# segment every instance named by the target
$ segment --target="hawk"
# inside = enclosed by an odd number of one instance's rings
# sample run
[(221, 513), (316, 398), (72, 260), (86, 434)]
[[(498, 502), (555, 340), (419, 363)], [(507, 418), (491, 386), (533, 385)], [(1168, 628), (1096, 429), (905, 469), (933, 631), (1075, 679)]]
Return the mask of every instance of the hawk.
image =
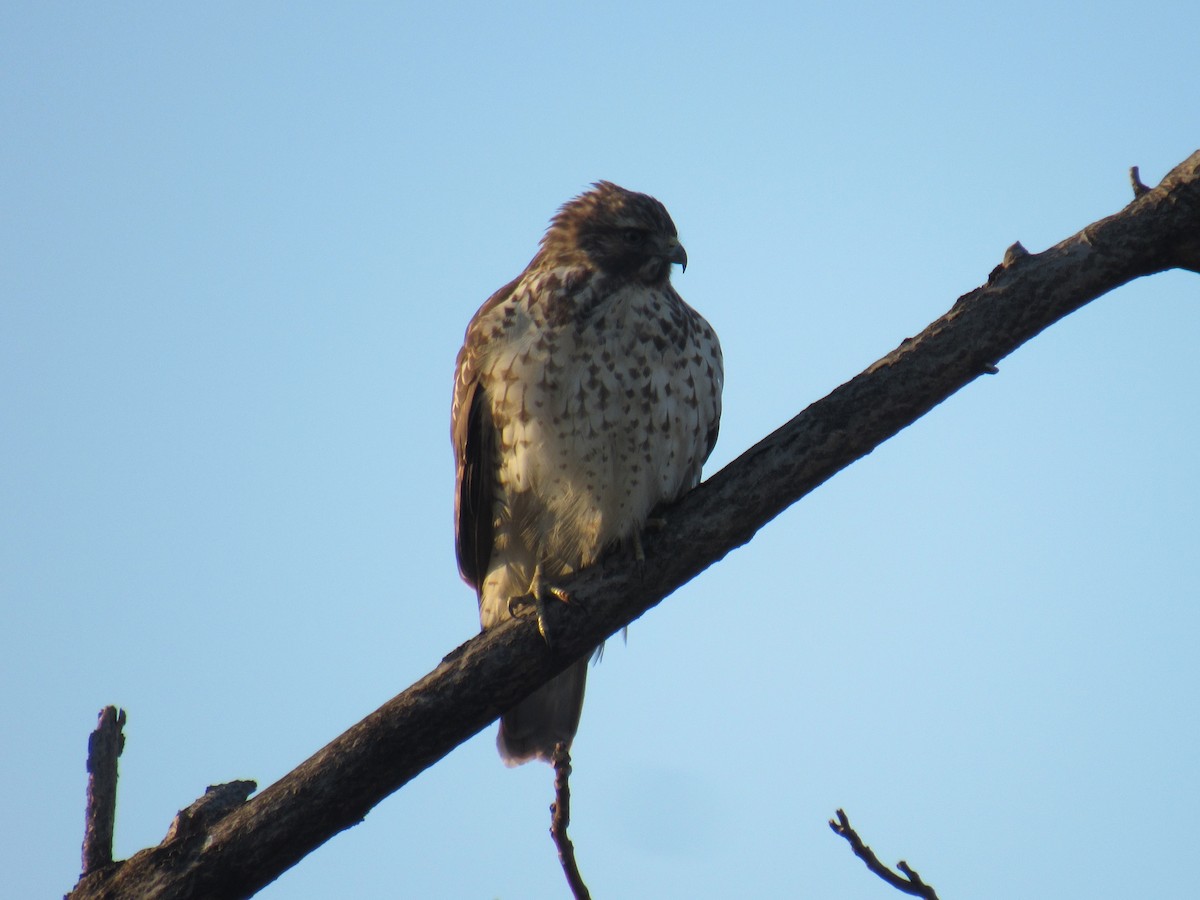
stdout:
[[(674, 289), (669, 279), (672, 263), (686, 267), (687, 257), (671, 217), (659, 200), (601, 181), (559, 208), (526, 270), (490, 297), (471, 319), (457, 360), (451, 427), (456, 467), (456, 552), (461, 576), (476, 590), (482, 629), (494, 627), (525, 605), (565, 596), (554, 581), (596, 561), (606, 547), (630, 543), (641, 559), (641, 535), (653, 510), (693, 489), (717, 438), (723, 379), (722, 353), (713, 329)], [(496, 744), (509, 767), (537, 758), (549, 761), (557, 743), (574, 739), (582, 707), (588, 660), (582, 659), (503, 715)]]

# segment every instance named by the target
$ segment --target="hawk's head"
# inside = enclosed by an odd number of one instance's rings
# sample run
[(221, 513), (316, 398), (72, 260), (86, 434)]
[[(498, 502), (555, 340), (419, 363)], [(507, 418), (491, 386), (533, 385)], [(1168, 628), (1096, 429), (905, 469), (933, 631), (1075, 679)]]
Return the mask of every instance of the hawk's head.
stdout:
[(658, 286), (668, 279), (671, 263), (678, 263), (686, 269), (687, 255), (678, 239), (676, 227), (662, 203), (648, 195), (629, 191), (609, 182), (602, 181), (593, 185), (593, 189), (565, 203), (553, 220), (542, 242), (543, 251), (553, 262), (575, 261), (580, 255), (604, 273)]

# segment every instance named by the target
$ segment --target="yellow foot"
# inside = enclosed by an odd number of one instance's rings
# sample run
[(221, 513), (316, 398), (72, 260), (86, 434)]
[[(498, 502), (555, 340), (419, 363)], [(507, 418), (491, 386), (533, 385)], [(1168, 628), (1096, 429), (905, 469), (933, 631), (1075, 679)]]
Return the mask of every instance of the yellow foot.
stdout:
[(507, 605), (509, 615), (515, 618), (528, 615), (531, 610), (536, 613), (539, 632), (548, 645), (552, 644), (546, 612), (548, 601), (552, 598), (564, 603), (573, 603), (569, 593), (555, 585), (546, 583), (543, 579), (540, 563), (535, 568), (533, 577), (527, 594), (509, 599)]

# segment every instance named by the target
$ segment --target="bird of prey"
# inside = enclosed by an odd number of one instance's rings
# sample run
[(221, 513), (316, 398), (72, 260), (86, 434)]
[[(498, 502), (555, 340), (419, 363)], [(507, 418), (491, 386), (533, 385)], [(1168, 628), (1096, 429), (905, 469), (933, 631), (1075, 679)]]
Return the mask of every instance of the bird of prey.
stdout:
[[(595, 561), (606, 548), (623, 542), (642, 558), (641, 535), (654, 509), (677, 499), (696, 485), (718, 435), (723, 377), (722, 351), (712, 327), (678, 295), (669, 280), (672, 263), (686, 267), (687, 257), (671, 217), (659, 200), (601, 181), (559, 208), (526, 270), (490, 297), (471, 319), (457, 360), (451, 427), (456, 466), (456, 550), (461, 576), (476, 590), (482, 629), (491, 628), (520, 611), (565, 596), (554, 582)], [(500, 755), (509, 767), (537, 758), (550, 761), (556, 744), (573, 740), (582, 708), (587, 660), (583, 658), (503, 715), (497, 742)]]

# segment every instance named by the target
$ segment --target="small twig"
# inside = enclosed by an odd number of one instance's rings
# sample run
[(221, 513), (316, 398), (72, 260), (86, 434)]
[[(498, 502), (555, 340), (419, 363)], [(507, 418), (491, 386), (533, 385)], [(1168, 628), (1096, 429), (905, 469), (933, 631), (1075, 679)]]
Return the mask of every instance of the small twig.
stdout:
[(570, 800), (569, 777), (571, 773), (570, 755), (565, 742), (560, 742), (556, 745), (552, 760), (555, 776), (554, 783), (556, 800), (550, 807), (552, 817), (550, 833), (558, 850), (559, 858), (569, 886), (576, 900), (590, 900), (590, 894), (580, 874), (575, 857), (573, 845), (566, 832), (570, 821)]
[(1032, 256), (1020, 241), (1016, 241), (1006, 249), (1000, 264), (991, 270), (988, 276), (988, 285), (994, 284), (1001, 275), (1021, 261)]
[(866, 865), (868, 869), (890, 885), (905, 893), (931, 900), (938, 900), (937, 894), (932, 886), (923, 882), (918, 873), (902, 860), (898, 862), (897, 867), (903, 875), (899, 875), (884, 865), (850, 825), (848, 818), (843, 810), (837, 809), (837, 821), (830, 819), (829, 824), (834, 833), (846, 839), (855, 853)]
[(1006, 249), (1002, 262), (1002, 266), (1007, 267), (1014, 265), (1020, 260), (1029, 256), (1029, 251), (1022, 245), (1020, 241), (1016, 241)]
[(1139, 166), (1133, 166), (1130, 170), (1130, 179), (1135, 199), (1139, 198), (1150, 191), (1151, 189), (1141, 181), (1140, 177)]
[(85, 818), (85, 830), (82, 853), (82, 871), (84, 875), (112, 863), (118, 769), (118, 759), (124, 748), (123, 727), (126, 721), (125, 711), (109, 706), (100, 711), (98, 725), (89, 738), (87, 763), (88, 779)]

